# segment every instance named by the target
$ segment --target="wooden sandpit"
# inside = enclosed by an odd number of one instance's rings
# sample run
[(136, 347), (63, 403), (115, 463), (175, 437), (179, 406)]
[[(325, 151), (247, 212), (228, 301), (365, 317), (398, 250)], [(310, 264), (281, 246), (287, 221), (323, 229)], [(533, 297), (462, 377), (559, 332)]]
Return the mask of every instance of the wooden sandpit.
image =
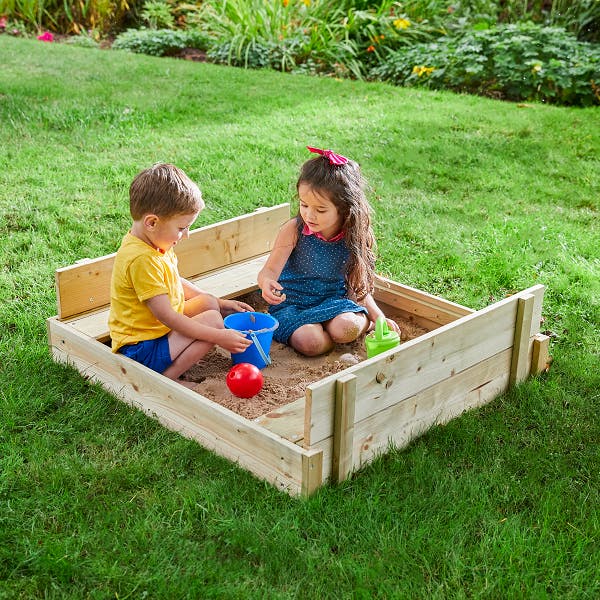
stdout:
[[(231, 365), (230, 357), (219, 348), (186, 374), (186, 379), (199, 382), (193, 391), (109, 349), (108, 322), (113, 255), (84, 260), (56, 271), (58, 315), (47, 320), (49, 345), (54, 360), (72, 365), (84, 376), (100, 383), (119, 399), (144, 411), (167, 427), (191, 438), (292, 495), (309, 495), (328, 481), (340, 481), (394, 444), (400, 448), (435, 424), (444, 423), (469, 409), (483, 405), (507, 390), (509, 386), (547, 368), (549, 338), (539, 333), (544, 286), (537, 285), (476, 311), (379, 276), (376, 282), (375, 299), (387, 315), (398, 321), (403, 332), (402, 345), (366, 360), (362, 340), (337, 348), (325, 357), (307, 358), (274, 341), (271, 350), (272, 365), (264, 369), (265, 385), (257, 396), (249, 401), (235, 398), (225, 386), (225, 376)], [(207, 291), (223, 298), (243, 298), (261, 311), (255, 277), (268, 256), (280, 226), (289, 218), (289, 205), (284, 204), (194, 230), (189, 238), (176, 246), (181, 274)]]

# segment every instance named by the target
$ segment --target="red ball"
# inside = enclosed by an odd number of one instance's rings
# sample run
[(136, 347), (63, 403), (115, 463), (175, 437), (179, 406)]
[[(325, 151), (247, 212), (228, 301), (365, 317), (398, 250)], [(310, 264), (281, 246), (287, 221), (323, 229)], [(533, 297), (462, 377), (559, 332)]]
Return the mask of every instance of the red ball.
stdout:
[(256, 366), (249, 363), (241, 363), (232, 367), (228, 373), (226, 379), (226, 383), (230, 391), (236, 396), (240, 398), (250, 398), (258, 394), (262, 387), (264, 382), (262, 373)]

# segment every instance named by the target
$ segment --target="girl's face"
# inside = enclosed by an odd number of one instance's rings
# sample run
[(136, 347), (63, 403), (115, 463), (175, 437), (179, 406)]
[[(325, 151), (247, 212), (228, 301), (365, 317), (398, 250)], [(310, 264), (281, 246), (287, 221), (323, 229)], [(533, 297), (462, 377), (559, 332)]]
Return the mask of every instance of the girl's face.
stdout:
[(342, 225), (342, 219), (334, 203), (324, 194), (320, 193), (304, 183), (300, 183), (298, 187), (298, 192), (300, 203), (300, 214), (302, 218), (311, 231), (315, 233), (319, 233), (328, 240), (340, 232)]

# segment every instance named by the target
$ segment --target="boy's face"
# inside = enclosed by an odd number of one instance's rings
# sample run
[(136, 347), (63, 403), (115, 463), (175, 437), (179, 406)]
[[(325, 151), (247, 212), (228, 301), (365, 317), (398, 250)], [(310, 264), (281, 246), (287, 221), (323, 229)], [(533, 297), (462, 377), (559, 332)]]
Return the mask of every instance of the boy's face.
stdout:
[(195, 213), (176, 215), (169, 217), (161, 217), (153, 216), (146, 224), (146, 235), (150, 243), (156, 248), (164, 252), (172, 248), (182, 239), (187, 239), (189, 236), (189, 229), (198, 216), (199, 212), (193, 212)]

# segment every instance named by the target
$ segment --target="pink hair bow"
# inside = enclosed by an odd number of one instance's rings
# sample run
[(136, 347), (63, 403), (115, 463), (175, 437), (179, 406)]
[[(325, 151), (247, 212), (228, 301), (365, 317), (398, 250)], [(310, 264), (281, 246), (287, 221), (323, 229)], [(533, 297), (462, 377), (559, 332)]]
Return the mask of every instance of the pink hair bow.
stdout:
[(330, 164), (335, 165), (343, 165), (348, 163), (348, 158), (337, 154), (330, 150), (324, 150), (308, 146), (306, 147), (310, 152), (319, 154), (329, 159)]

